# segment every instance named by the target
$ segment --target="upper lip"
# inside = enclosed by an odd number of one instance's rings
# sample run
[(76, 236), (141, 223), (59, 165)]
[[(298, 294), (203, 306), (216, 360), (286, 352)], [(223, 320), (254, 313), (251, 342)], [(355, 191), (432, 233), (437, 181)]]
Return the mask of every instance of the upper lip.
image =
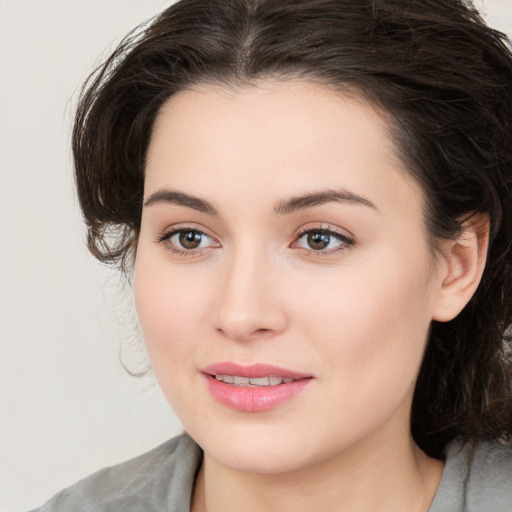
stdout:
[(312, 375), (303, 373), (269, 364), (259, 363), (248, 365), (242, 365), (232, 362), (220, 362), (203, 367), (201, 371), (204, 373), (215, 376), (220, 374), (225, 375), (238, 376), (252, 378), (259, 378), (272, 376), (286, 378), (291, 378), (295, 380), (312, 377)]

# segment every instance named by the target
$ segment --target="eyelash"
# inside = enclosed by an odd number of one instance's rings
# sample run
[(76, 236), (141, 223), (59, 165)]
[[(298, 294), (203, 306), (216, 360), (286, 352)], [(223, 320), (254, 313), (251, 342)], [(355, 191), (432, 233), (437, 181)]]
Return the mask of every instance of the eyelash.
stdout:
[(210, 238), (216, 244), (220, 245), (215, 239), (203, 231), (195, 227), (189, 226), (179, 226), (170, 229), (157, 238), (156, 242), (166, 246), (166, 249), (177, 256), (188, 257), (200, 256), (206, 248), (188, 249), (181, 249), (172, 244), (169, 240), (175, 235), (181, 233), (192, 233)]
[[(319, 257), (327, 255), (332, 255), (347, 250), (349, 247), (354, 245), (355, 241), (350, 237), (328, 226), (320, 226), (316, 227), (307, 227), (300, 229), (290, 247), (294, 248), (298, 247), (303, 250), (308, 256)], [(174, 236), (180, 233), (192, 233), (210, 238), (216, 245), (216, 247), (220, 247), (219, 242), (203, 231), (195, 227), (189, 226), (177, 226), (165, 232), (157, 238), (156, 242), (165, 245), (167, 250), (178, 256), (185, 257), (189, 257), (200, 256), (208, 247), (192, 249), (181, 249), (170, 243), (170, 239)], [(303, 247), (296, 246), (300, 240), (310, 234), (316, 234), (325, 235), (334, 238), (340, 242), (340, 246), (333, 249), (321, 250), (308, 249)]]
[(343, 233), (329, 226), (317, 226), (313, 227), (307, 227), (303, 228), (297, 233), (295, 241), (293, 242), (291, 246), (297, 244), (299, 240), (310, 234), (319, 234), (328, 236), (334, 238), (340, 242), (340, 246), (333, 249), (322, 250), (318, 250), (302, 248), (308, 256), (318, 257), (322, 256), (331, 255), (347, 250), (356, 243), (354, 239)]

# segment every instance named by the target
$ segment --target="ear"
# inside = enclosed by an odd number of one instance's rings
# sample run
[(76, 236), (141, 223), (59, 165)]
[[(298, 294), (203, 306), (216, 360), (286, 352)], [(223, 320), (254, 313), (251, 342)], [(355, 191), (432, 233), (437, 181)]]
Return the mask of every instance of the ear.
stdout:
[(457, 316), (470, 300), (479, 285), (485, 266), (489, 240), (489, 217), (485, 214), (479, 214), (471, 217), (463, 226), (463, 230), (456, 240), (446, 241), (439, 257), (439, 287), (435, 299), (433, 310), (433, 320), (444, 322), (450, 321)]

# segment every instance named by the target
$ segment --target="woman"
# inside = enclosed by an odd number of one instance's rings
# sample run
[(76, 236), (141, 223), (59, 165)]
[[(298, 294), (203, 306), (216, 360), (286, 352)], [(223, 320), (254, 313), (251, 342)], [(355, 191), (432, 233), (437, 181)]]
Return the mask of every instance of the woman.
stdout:
[(133, 279), (136, 306), (151, 364), (164, 393), (188, 433), (136, 459), (98, 473), (55, 496), (40, 511), (119, 510), (228, 511), (232, 510), (463, 511), (511, 510), (512, 451), (509, 446), (512, 426), (510, 345), (512, 277), (512, 58), (505, 36), (488, 28), (470, 6), (454, 0), (335, 1), (331, 0), (183, 0), (166, 10), (138, 35), (129, 36), (86, 85), (76, 116), (73, 143), (78, 194), (88, 229), (90, 250), (100, 261), (116, 264)]

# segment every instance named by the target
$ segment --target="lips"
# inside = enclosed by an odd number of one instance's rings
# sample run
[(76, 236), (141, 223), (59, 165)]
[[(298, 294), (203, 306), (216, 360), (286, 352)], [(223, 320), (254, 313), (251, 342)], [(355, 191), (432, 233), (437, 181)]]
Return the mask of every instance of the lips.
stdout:
[(295, 380), (312, 377), (311, 375), (268, 364), (263, 364), (259, 363), (245, 366), (230, 362), (221, 362), (206, 367), (202, 369), (202, 372), (213, 376), (218, 375), (228, 375), (252, 378), (260, 378), (274, 376), (274, 377), (289, 378)]
[(229, 362), (224, 362), (208, 366), (202, 369), (209, 390), (213, 397), (222, 404), (234, 409), (246, 412), (259, 412), (274, 408), (291, 399), (301, 392), (312, 380), (313, 376), (272, 365), (262, 364), (256, 364), (248, 366), (244, 366)]
[(251, 377), (237, 376), (222, 374), (216, 374), (215, 378), (225, 383), (230, 384), (237, 386), (249, 387), (272, 386), (279, 385), (284, 383), (287, 384), (293, 382), (294, 379), (286, 377), (271, 376), (259, 377)]

